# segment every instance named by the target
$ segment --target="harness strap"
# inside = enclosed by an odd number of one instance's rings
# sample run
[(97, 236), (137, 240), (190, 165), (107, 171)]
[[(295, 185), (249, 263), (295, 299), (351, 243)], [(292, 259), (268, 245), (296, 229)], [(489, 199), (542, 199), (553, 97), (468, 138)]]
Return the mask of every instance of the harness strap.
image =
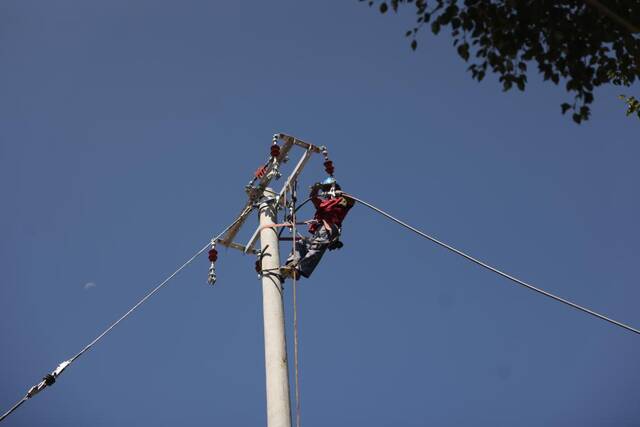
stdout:
[[(294, 225), (290, 222), (286, 222), (284, 223), (270, 224), (266, 224), (260, 227), (260, 231), (266, 228), (272, 228), (287, 227), (291, 227)], [(313, 219), (302, 222), (297, 222), (294, 224), (299, 225), (308, 225), (313, 223), (317, 223), (317, 220)]]

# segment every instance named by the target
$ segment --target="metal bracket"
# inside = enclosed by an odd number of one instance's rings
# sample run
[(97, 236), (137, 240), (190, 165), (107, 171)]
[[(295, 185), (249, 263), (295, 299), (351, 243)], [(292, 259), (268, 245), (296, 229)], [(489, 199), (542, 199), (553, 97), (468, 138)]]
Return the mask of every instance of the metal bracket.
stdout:
[[(243, 251), (243, 253), (257, 253), (254, 248), (255, 242), (259, 234), (259, 227), (254, 233), (248, 243), (244, 246), (233, 241), (241, 228), (253, 210), (258, 204), (261, 199), (270, 191), (267, 187), (274, 178), (278, 178), (280, 174), (280, 165), (287, 162), (289, 152), (294, 145), (305, 149), (305, 151), (292, 172), (287, 179), (283, 187), (278, 193), (272, 192), (270, 195), (276, 199), (275, 206), (279, 206), (284, 198), (284, 194), (293, 181), (297, 179), (312, 153), (323, 154), (323, 148), (306, 142), (289, 135), (279, 133), (274, 135), (274, 141), (282, 140), (283, 144), (280, 150), (278, 157), (269, 159), (265, 164), (265, 174), (260, 178), (256, 178), (252, 179), (245, 189), (248, 196), (247, 202), (241, 211), (235, 224), (217, 241), (224, 246)], [(254, 183), (259, 180), (258, 185)]]
[[(275, 206), (278, 206), (283, 199), (284, 195), (286, 191), (290, 186), (298, 177), (309, 159), (312, 151), (311, 147), (307, 147), (303, 155), (298, 162), (292, 173), (290, 174), (278, 195), (275, 201)], [(257, 239), (260, 231), (260, 227), (258, 227), (245, 246), (247, 251), (251, 250), (254, 246)]]
[(229, 248), (238, 250), (244, 253), (249, 253), (257, 255), (261, 252), (260, 251), (252, 248), (248, 249), (243, 245), (238, 243), (232, 242), (227, 245), (225, 245)]
[(267, 187), (271, 181), (279, 172), (279, 164), (286, 162), (288, 153), (293, 145), (293, 141), (285, 141), (280, 151), (279, 156), (275, 159), (270, 159), (267, 163), (267, 169), (265, 174), (260, 180), (257, 186), (253, 186), (255, 179), (250, 182), (246, 189), (249, 199), (238, 217), (238, 221), (227, 232), (219, 241), (223, 245), (228, 247), (235, 237), (251, 212), (255, 204), (263, 195)]

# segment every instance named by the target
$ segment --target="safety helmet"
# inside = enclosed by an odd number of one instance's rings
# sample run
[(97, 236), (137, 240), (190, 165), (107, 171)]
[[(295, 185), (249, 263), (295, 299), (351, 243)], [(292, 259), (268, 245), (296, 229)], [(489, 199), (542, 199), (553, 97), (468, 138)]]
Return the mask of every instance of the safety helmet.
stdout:
[(324, 185), (334, 185), (336, 184), (336, 180), (334, 177), (330, 176), (327, 177), (327, 178), (323, 180), (321, 184)]

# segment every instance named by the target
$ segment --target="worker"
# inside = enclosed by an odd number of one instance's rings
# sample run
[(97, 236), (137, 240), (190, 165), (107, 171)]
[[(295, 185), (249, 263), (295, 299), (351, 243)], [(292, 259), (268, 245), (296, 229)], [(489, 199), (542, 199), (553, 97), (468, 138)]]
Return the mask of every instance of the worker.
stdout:
[[(335, 179), (331, 176), (320, 183), (316, 183), (311, 187), (310, 198), (316, 209), (315, 215), (309, 226), (310, 237), (296, 239), (294, 247), (281, 272), (283, 279), (294, 276), (298, 278), (302, 276), (308, 279), (320, 261), (326, 250), (339, 248), (343, 246), (339, 240), (342, 223), (348, 212), (354, 206), (355, 201), (344, 194)], [(318, 193), (322, 190), (322, 196)]]

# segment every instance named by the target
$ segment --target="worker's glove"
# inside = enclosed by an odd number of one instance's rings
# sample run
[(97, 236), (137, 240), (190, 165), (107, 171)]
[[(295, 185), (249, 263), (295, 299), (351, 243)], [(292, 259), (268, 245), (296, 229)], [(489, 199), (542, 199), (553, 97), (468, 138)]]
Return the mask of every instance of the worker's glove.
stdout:
[(310, 188), (312, 192), (316, 192), (320, 190), (322, 188), (322, 184), (319, 182), (315, 182)]

